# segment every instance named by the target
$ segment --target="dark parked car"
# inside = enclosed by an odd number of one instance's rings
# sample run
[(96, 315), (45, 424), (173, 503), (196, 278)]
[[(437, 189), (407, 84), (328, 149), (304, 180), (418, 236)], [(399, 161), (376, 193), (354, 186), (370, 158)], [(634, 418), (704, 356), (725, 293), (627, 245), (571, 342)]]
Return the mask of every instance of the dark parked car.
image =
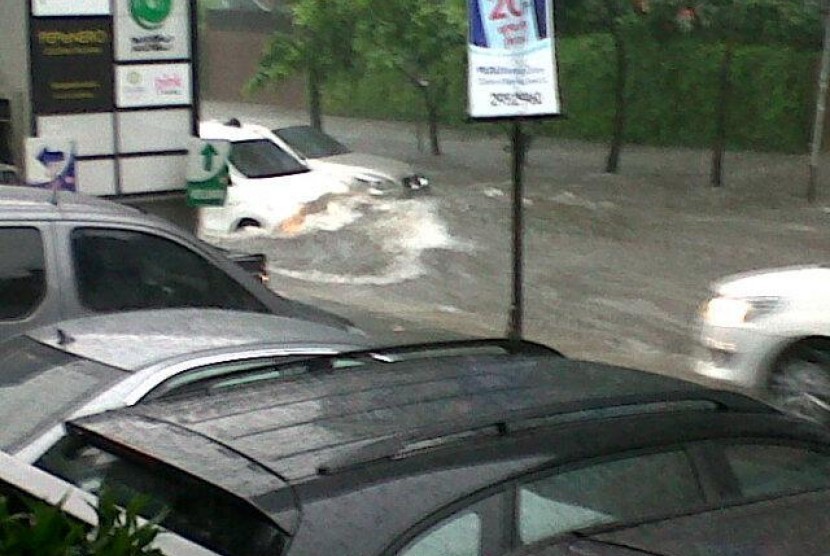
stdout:
[(0, 186), (0, 340), (36, 326), (79, 316), (128, 310), (179, 307), (217, 308), (275, 314), (314, 321), (343, 328), (351, 327), (347, 320), (327, 312), (277, 295), (214, 248), (168, 222), (114, 202), (61, 191), (53, 204), (51, 192), (31, 188)]
[[(569, 359), (534, 350), (505, 353), (442, 353), (439, 348), (431, 356), (374, 361), (363, 354), (353, 366), (347, 353), (322, 359), (326, 364), (305, 366), (301, 374), (181, 399), (155, 402), (70, 421), (67, 435), (38, 461), (38, 466), (94, 493), (105, 483), (126, 498), (144, 492), (156, 502), (149, 512), (170, 508), (164, 526), (212, 550), (228, 555), (495, 556), (541, 541), (591, 535), (612, 540), (618, 530), (644, 531), (662, 521), (712, 511), (728, 517), (710, 528), (709, 543), (727, 542), (738, 528), (750, 542), (761, 543), (768, 533), (790, 541), (791, 554), (822, 554), (800, 530), (829, 530), (830, 433), (809, 423), (797, 421), (740, 394), (719, 391), (659, 375)], [(753, 524), (787, 515), (777, 501), (786, 495), (808, 500), (796, 529), (759, 529)], [(732, 506), (756, 502), (751, 511), (729, 513)]]

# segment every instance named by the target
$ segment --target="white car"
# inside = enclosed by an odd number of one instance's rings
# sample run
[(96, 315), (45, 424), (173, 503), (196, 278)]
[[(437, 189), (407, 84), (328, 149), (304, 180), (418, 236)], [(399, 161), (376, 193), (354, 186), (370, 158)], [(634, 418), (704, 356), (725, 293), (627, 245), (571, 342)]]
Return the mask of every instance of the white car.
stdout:
[(406, 195), (429, 190), (430, 182), (424, 175), (416, 172), (412, 165), (401, 161), (375, 155), (355, 152), (326, 133), (305, 124), (278, 128), (271, 130), (277, 139), (306, 161), (309, 167), (325, 171), (348, 180), (356, 181), (372, 188), (374, 192), (381, 194), (392, 193), (402, 193)]
[(202, 139), (228, 141), (232, 144), (229, 160), (230, 182), (225, 206), (202, 208), (200, 215), (200, 228), (203, 233), (228, 233), (247, 227), (259, 227), (270, 231), (278, 228), (285, 222), (301, 214), (309, 204), (327, 195), (348, 193), (350, 182), (327, 172), (309, 167), (305, 162), (276, 142), (268, 129), (261, 126), (242, 124), (237, 121), (225, 123), (211, 121), (200, 124), (200, 135)]
[(814, 265), (765, 270), (728, 277), (713, 284), (713, 297), (702, 307), (700, 333), (701, 353), (696, 363), (696, 373), (762, 397), (799, 416), (830, 423), (830, 266)]

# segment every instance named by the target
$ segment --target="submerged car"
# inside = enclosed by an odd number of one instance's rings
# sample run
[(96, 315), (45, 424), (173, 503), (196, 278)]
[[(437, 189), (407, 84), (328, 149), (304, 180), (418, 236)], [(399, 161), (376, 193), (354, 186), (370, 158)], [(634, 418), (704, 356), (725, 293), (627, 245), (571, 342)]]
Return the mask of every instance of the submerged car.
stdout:
[(800, 416), (830, 423), (830, 267), (823, 264), (765, 270), (741, 274), (725, 278), (712, 285), (713, 297), (704, 304), (700, 319), (700, 349), (695, 369), (700, 375), (764, 398), (788, 411)]
[(272, 368), (278, 362), (297, 358), (351, 351), (368, 346), (369, 339), (364, 335), (306, 321), (269, 315), (209, 309), (167, 309), (118, 313), (59, 322), (0, 343), (0, 449), (28, 461), (35, 459), (63, 434), (61, 423), (67, 418), (169, 397), (204, 388), (209, 383), (214, 390), (236, 382), (281, 375)]
[(416, 172), (410, 164), (397, 160), (370, 154), (356, 152), (326, 133), (311, 126), (302, 125), (273, 128), (273, 134), (306, 160), (310, 167), (317, 168), (350, 180), (355, 180), (372, 188), (379, 193), (399, 193), (410, 194), (428, 191), (430, 186), (429, 178), (420, 173)]
[[(141, 493), (152, 499), (152, 511), (169, 508), (164, 527), (222, 554), (304, 556), (336, 554), (367, 556), (499, 555), (549, 539), (602, 534), (694, 513), (720, 510), (756, 501), (755, 519), (775, 518), (775, 506), (764, 503), (788, 495), (826, 502), (804, 515), (803, 530), (827, 525), (826, 503), (830, 486), (830, 434), (824, 428), (787, 416), (742, 394), (712, 389), (663, 376), (572, 359), (538, 351), (452, 353), (444, 346), (427, 357), (366, 361), (350, 366), (348, 354), (332, 357), (338, 364), (311, 368), (277, 381), (260, 381), (203, 395), (149, 403), (69, 421), (65, 437), (38, 460), (37, 466), (95, 494), (105, 484), (125, 498)], [(763, 539), (768, 530), (746, 529), (755, 540)], [(732, 532), (720, 530), (708, 540), (717, 543)]]
[(276, 142), (267, 129), (237, 122), (224, 123), (216, 121), (207, 121), (200, 124), (200, 135), (202, 139), (229, 141), (231, 145), (229, 160), (230, 184), (224, 206), (202, 208), (200, 224), (202, 233), (229, 233), (249, 227), (256, 227), (271, 231), (278, 230), (283, 223), (302, 213), (307, 205), (327, 195), (345, 194), (349, 192), (349, 181), (321, 170), (311, 167), (293, 153)]

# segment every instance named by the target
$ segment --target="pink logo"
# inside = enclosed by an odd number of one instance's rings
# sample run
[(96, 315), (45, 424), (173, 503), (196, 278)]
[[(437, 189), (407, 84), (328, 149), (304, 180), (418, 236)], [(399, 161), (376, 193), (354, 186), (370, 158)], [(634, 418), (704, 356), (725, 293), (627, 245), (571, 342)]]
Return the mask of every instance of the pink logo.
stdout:
[(180, 75), (170, 74), (163, 74), (155, 78), (155, 90), (158, 95), (181, 95), (183, 87), (183, 80)]

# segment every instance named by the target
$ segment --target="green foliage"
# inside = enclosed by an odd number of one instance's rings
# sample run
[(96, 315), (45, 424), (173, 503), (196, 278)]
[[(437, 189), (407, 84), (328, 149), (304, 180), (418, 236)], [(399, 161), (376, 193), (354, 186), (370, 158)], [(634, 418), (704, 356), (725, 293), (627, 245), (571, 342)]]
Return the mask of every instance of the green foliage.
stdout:
[[(625, 141), (643, 144), (710, 147), (717, 99), (717, 75), (722, 47), (688, 34), (663, 42), (642, 37), (632, 46), (629, 88), (629, 114)], [(807, 145), (814, 98), (814, 73), (818, 54), (781, 46), (748, 45), (737, 47), (732, 67), (734, 88), (731, 102), (729, 148), (803, 153)], [(533, 131), (549, 135), (603, 141), (610, 139), (613, 110), (613, 80), (615, 75), (612, 38), (606, 33), (559, 39), (560, 78), (566, 118), (535, 126)], [(419, 112), (415, 94), (390, 71), (374, 71), (358, 80), (337, 79), (331, 83), (328, 110), (337, 114), (390, 119), (416, 120)], [(466, 75), (463, 64), (453, 71), (441, 118), (446, 124), (462, 125), (466, 117)]]
[(274, 83), (278, 83), (299, 74), (312, 70), (324, 81), (331, 77), (342, 75), (352, 68), (355, 58), (352, 47), (352, 41), (357, 23), (358, 13), (352, 0), (296, 0), (291, 4), (293, 27), (289, 32), (278, 31), (274, 33), (264, 48), (257, 71), (245, 86), (245, 92), (252, 92)]
[(159, 519), (139, 523), (139, 512), (145, 502), (139, 498), (131, 501), (123, 511), (117, 506), (112, 495), (106, 492), (101, 495), (96, 511), (99, 522), (91, 531), (61, 510), (60, 506), (52, 506), (42, 502), (23, 499), (19, 511), (14, 511), (8, 498), (0, 496), (0, 554), (20, 556), (163, 556), (160, 551), (151, 547), (159, 531), (158, 527)]

